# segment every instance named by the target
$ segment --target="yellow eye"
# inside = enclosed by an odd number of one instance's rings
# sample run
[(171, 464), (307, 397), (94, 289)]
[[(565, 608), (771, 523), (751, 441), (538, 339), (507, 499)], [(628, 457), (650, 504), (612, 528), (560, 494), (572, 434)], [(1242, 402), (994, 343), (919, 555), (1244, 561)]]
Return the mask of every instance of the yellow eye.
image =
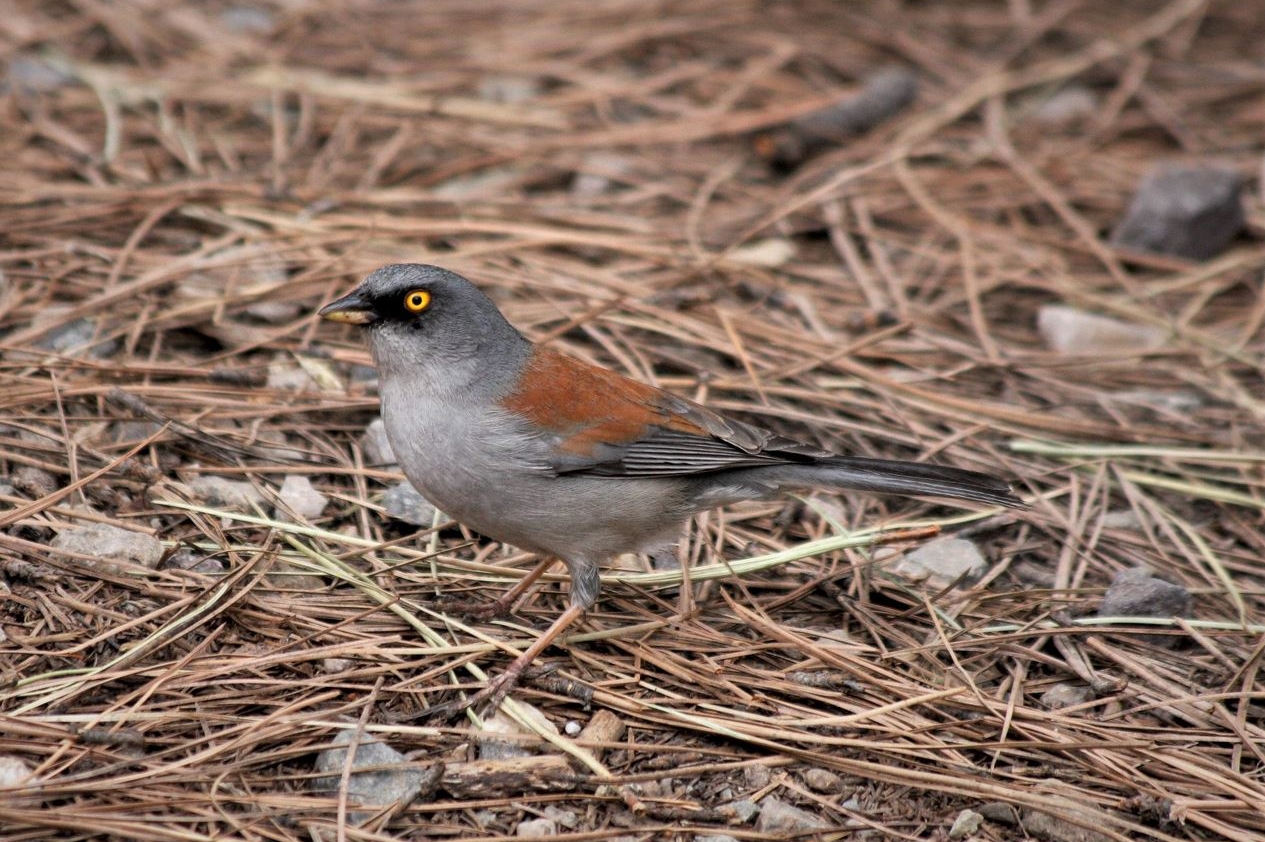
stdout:
[(427, 290), (417, 289), (406, 294), (403, 300), (405, 308), (411, 312), (417, 313), (426, 309), (429, 305), (431, 301), (431, 295)]

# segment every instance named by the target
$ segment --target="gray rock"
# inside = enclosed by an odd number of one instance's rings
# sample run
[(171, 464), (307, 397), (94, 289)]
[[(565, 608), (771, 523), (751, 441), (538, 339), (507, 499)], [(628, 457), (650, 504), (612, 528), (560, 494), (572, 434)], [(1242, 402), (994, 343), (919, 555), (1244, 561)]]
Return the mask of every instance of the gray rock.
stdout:
[(520, 822), (516, 829), (516, 836), (524, 838), (536, 838), (549, 837), (558, 835), (558, 828), (554, 821), (546, 818), (538, 818)]
[(948, 835), (951, 840), (959, 840), (973, 835), (978, 832), (983, 823), (984, 818), (980, 813), (967, 809), (961, 811), (956, 817)]
[(108, 570), (116, 569), (112, 562), (124, 562), (154, 569), (161, 559), (164, 549), (162, 543), (152, 536), (103, 523), (92, 523), (82, 526), (63, 530), (52, 540), (51, 546), (57, 549), (81, 554), (96, 559)]
[(741, 799), (724, 806), (723, 811), (732, 816), (732, 823), (745, 824), (750, 822), (761, 812), (761, 806), (749, 799)]
[(391, 471), (399, 468), (391, 445), (386, 433), (384, 421), (379, 418), (371, 422), (366, 428), (360, 440), (360, 446), (366, 465), (370, 467), (384, 467)]
[[(311, 520), (320, 516), (328, 503), (328, 498), (313, 487), (309, 479), (302, 475), (287, 475), (279, 489), (278, 496), (285, 509), (302, 518)], [(278, 507), (276, 514), (279, 520), (284, 513), (284, 509)]]
[(42, 802), (41, 794), (43, 787), (42, 782), (35, 776), (32, 769), (20, 758), (10, 755), (0, 755), (0, 806), (13, 808), (26, 807), (38, 807)]
[(976, 546), (968, 540), (950, 537), (933, 540), (900, 557), (886, 569), (891, 572), (932, 590), (940, 590), (959, 580), (968, 583), (978, 579), (987, 571), (987, 563)]
[(544, 808), (544, 816), (553, 821), (560, 827), (568, 829), (575, 829), (578, 825), (580, 820), (578, 815), (574, 811), (568, 810), (564, 810), (555, 806), (548, 806)]
[(694, 835), (694, 842), (738, 842), (737, 838), (727, 834), (709, 834), (705, 835)]
[(227, 479), (217, 475), (201, 475), (187, 483), (191, 495), (199, 502), (212, 507), (238, 510), (246, 512), (254, 512), (256, 505), (262, 507), (266, 501), (262, 493), (250, 482)]
[(434, 521), (436, 510), (408, 481), (395, 485), (384, 494), (382, 504), (385, 511), (392, 518), (417, 526), (430, 527)]
[(356, 742), (352, 766), (347, 782), (348, 800), (351, 805), (370, 809), (349, 811), (349, 820), (360, 825), (385, 807), (400, 807), (409, 803), (420, 793), (428, 778), (424, 771), (377, 738), (350, 728), (337, 733), (333, 741), (334, 747), (321, 752), (316, 759), (315, 770), (322, 776), (311, 779), (310, 788), (317, 793), (337, 794), (350, 747)]
[(118, 339), (98, 339), (98, 323), (92, 319), (83, 317), (60, 323), (62, 315), (72, 308), (68, 305), (49, 305), (38, 312), (32, 321), (32, 326), (36, 328), (56, 324), (35, 342), (35, 347), (67, 356), (96, 359), (105, 359), (115, 354), (121, 345)]
[(1244, 225), (1245, 217), (1240, 195), (1242, 180), (1236, 171), (1223, 167), (1162, 164), (1152, 169), (1139, 185), (1124, 218), (1113, 231), (1110, 239), (1114, 245), (1155, 253), (1175, 255), (1195, 260), (1205, 260), (1220, 254), (1238, 234)]
[(1148, 568), (1139, 567), (1119, 572), (1115, 576), (1104, 597), (1098, 611), (1100, 617), (1132, 616), (1169, 618), (1174, 617), (1191, 617), (1192, 597), (1185, 588), (1154, 577)]
[(1042, 695), (1041, 702), (1047, 709), (1056, 710), (1076, 706), (1091, 701), (1094, 697), (1094, 692), (1089, 686), (1067, 683), (1060, 683), (1053, 686)]
[(816, 815), (781, 800), (771, 795), (761, 800), (759, 817), (754, 828), (761, 833), (787, 835), (830, 828), (830, 824)]
[(1084, 354), (1135, 353), (1162, 347), (1168, 340), (1168, 331), (1156, 326), (1135, 324), (1061, 305), (1044, 305), (1038, 310), (1037, 329), (1048, 347), (1061, 354)]
[[(483, 728), (474, 732), (474, 739), (478, 758), (482, 760), (500, 760), (535, 755), (540, 745), (540, 738), (532, 731), (520, 725), (512, 718), (498, 710), (494, 715), (484, 720)], [(526, 703), (519, 702), (524, 714), (545, 730), (557, 734), (557, 729), (540, 710)]]

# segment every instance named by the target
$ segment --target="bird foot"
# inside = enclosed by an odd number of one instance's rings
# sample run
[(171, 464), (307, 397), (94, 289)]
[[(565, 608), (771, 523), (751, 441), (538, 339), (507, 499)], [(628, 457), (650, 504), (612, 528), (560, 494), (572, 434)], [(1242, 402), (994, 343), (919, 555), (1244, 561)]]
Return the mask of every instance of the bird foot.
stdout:
[(521, 676), (522, 670), (516, 670), (511, 667), (504, 673), (492, 679), (481, 689), (467, 697), (431, 707), (416, 715), (415, 721), (427, 721), (432, 720), (449, 721), (457, 717), (467, 710), (484, 706), (478, 715), (482, 718), (486, 718), (494, 714), (509, 693), (517, 684)]

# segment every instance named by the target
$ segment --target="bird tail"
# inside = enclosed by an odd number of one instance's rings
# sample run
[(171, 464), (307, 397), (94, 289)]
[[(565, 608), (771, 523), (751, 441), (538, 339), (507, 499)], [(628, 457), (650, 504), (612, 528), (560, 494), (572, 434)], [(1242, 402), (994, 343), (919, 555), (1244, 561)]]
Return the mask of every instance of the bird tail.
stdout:
[(1014, 508), (1028, 508), (1026, 504), (1014, 494), (1008, 482), (985, 473), (931, 464), (845, 456), (830, 456), (816, 461), (811, 468), (796, 466), (800, 471), (789, 485), (797, 484), (794, 479), (811, 479), (810, 485), (822, 485), (862, 491), (909, 496), (929, 496), (959, 499)]

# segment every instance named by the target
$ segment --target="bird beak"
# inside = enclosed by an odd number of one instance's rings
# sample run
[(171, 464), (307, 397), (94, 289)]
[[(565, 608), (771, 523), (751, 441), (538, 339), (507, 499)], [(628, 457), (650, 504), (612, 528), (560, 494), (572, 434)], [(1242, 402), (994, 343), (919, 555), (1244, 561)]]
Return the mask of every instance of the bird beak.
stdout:
[(371, 302), (362, 295), (359, 290), (355, 290), (322, 308), (318, 315), (325, 319), (332, 321), (360, 325), (368, 325), (378, 320), (378, 316)]

